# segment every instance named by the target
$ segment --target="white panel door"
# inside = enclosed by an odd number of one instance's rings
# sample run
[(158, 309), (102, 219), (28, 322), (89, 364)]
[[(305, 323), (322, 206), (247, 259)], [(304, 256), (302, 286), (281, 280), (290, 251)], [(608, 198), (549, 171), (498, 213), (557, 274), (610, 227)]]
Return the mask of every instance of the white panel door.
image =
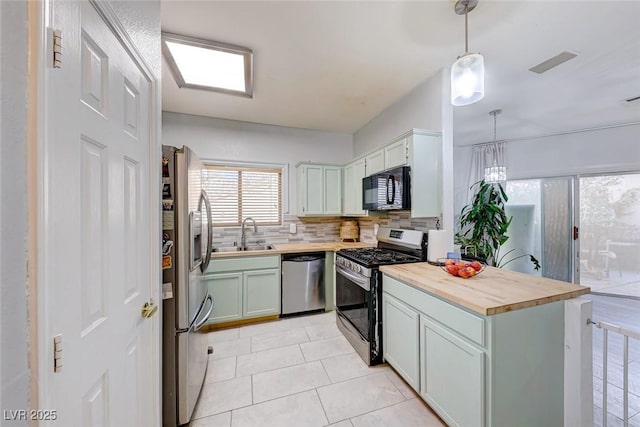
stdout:
[[(150, 203), (153, 186), (150, 164), (156, 150), (151, 144), (150, 127), (151, 83), (90, 2), (53, 2), (52, 26), (62, 31), (63, 49), (62, 69), (54, 69), (47, 65), (45, 79), (45, 164), (44, 275), (44, 347), (40, 354), (45, 358), (41, 407), (58, 410), (57, 426), (157, 426), (158, 392), (157, 364), (159, 359), (157, 337), (160, 315), (146, 319), (141, 316), (142, 305), (157, 295), (157, 286), (151, 284), (152, 268), (157, 265), (155, 236), (150, 232), (156, 210)], [(53, 373), (53, 337), (62, 334), (62, 371)]]

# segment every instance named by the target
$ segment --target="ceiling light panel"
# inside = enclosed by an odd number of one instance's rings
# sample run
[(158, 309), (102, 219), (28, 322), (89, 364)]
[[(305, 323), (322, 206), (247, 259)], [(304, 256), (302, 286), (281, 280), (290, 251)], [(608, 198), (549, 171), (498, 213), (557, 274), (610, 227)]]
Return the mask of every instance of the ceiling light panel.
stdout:
[(162, 47), (164, 55), (175, 80), (179, 87), (207, 90), (248, 97), (252, 97), (253, 85), (252, 79), (253, 75), (252, 67), (253, 65), (252, 50), (244, 47), (162, 32)]

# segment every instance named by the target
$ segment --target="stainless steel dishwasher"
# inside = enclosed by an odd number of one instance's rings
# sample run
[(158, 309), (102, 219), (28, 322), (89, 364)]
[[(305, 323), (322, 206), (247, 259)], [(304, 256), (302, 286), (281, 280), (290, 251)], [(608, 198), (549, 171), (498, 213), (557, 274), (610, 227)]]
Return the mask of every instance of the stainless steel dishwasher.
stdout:
[(282, 254), (282, 308), (281, 313), (283, 316), (325, 309), (325, 285), (324, 281), (325, 255), (324, 251), (319, 253), (291, 254)]

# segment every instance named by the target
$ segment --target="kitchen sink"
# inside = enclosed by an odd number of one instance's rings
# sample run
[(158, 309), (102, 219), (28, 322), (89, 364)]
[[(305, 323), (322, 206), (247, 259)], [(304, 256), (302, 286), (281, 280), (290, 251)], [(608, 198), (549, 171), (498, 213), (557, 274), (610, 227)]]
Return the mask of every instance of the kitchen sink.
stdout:
[(240, 246), (217, 247), (213, 247), (213, 252), (228, 252), (251, 251), (274, 250), (274, 245), (251, 245), (241, 250)]
[(231, 246), (227, 247), (215, 247), (213, 248), (213, 252), (233, 252), (240, 251), (240, 247), (236, 246)]
[(246, 251), (250, 251), (267, 250), (272, 250), (274, 249), (273, 245), (259, 245), (255, 246), (247, 246)]

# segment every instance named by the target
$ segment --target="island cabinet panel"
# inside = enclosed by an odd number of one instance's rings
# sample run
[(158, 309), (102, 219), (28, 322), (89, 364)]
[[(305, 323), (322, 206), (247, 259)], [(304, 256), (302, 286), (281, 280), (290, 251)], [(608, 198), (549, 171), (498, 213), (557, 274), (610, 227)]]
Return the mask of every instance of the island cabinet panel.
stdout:
[(492, 426), (519, 426), (526, 427), (549, 426), (562, 426), (564, 417), (564, 312), (565, 308), (564, 300), (491, 316), (492, 324), (491, 355), (491, 381), (490, 385), (492, 397), (490, 419)]
[(418, 312), (387, 293), (383, 293), (383, 329), (384, 343), (383, 348), (384, 358), (415, 390), (419, 390), (419, 335), (419, 316)]
[(420, 316), (420, 355), (419, 359), (420, 373), (420, 396), (437, 409), (439, 414), (450, 426), (471, 427), (481, 427), (485, 425), (484, 409), (485, 405), (484, 378), (484, 351), (469, 344), (454, 334), (424, 316)]
[[(564, 421), (564, 301), (556, 301), (492, 315), (482, 315), (441, 296), (406, 282), (383, 272), (383, 348), (385, 359), (450, 426), (521, 427), (562, 426)], [(481, 286), (492, 289), (479, 280), (450, 278), (450, 288), (458, 288), (456, 296), (465, 289), (477, 293)], [(418, 364), (415, 368), (416, 342), (418, 347)], [(418, 338), (414, 333), (418, 316)], [(448, 276), (436, 276), (436, 281)], [(411, 264), (415, 270), (420, 267), (416, 264)], [(420, 382), (415, 382), (416, 371)], [(528, 284), (518, 283), (521, 288)]]
[(480, 345), (485, 345), (485, 319), (466, 310), (444, 301), (403, 283), (395, 278), (385, 275), (384, 280), (384, 290), (389, 293), (404, 301), (409, 301), (418, 311), (429, 314), (429, 316), (446, 326), (453, 329), (458, 333)]

